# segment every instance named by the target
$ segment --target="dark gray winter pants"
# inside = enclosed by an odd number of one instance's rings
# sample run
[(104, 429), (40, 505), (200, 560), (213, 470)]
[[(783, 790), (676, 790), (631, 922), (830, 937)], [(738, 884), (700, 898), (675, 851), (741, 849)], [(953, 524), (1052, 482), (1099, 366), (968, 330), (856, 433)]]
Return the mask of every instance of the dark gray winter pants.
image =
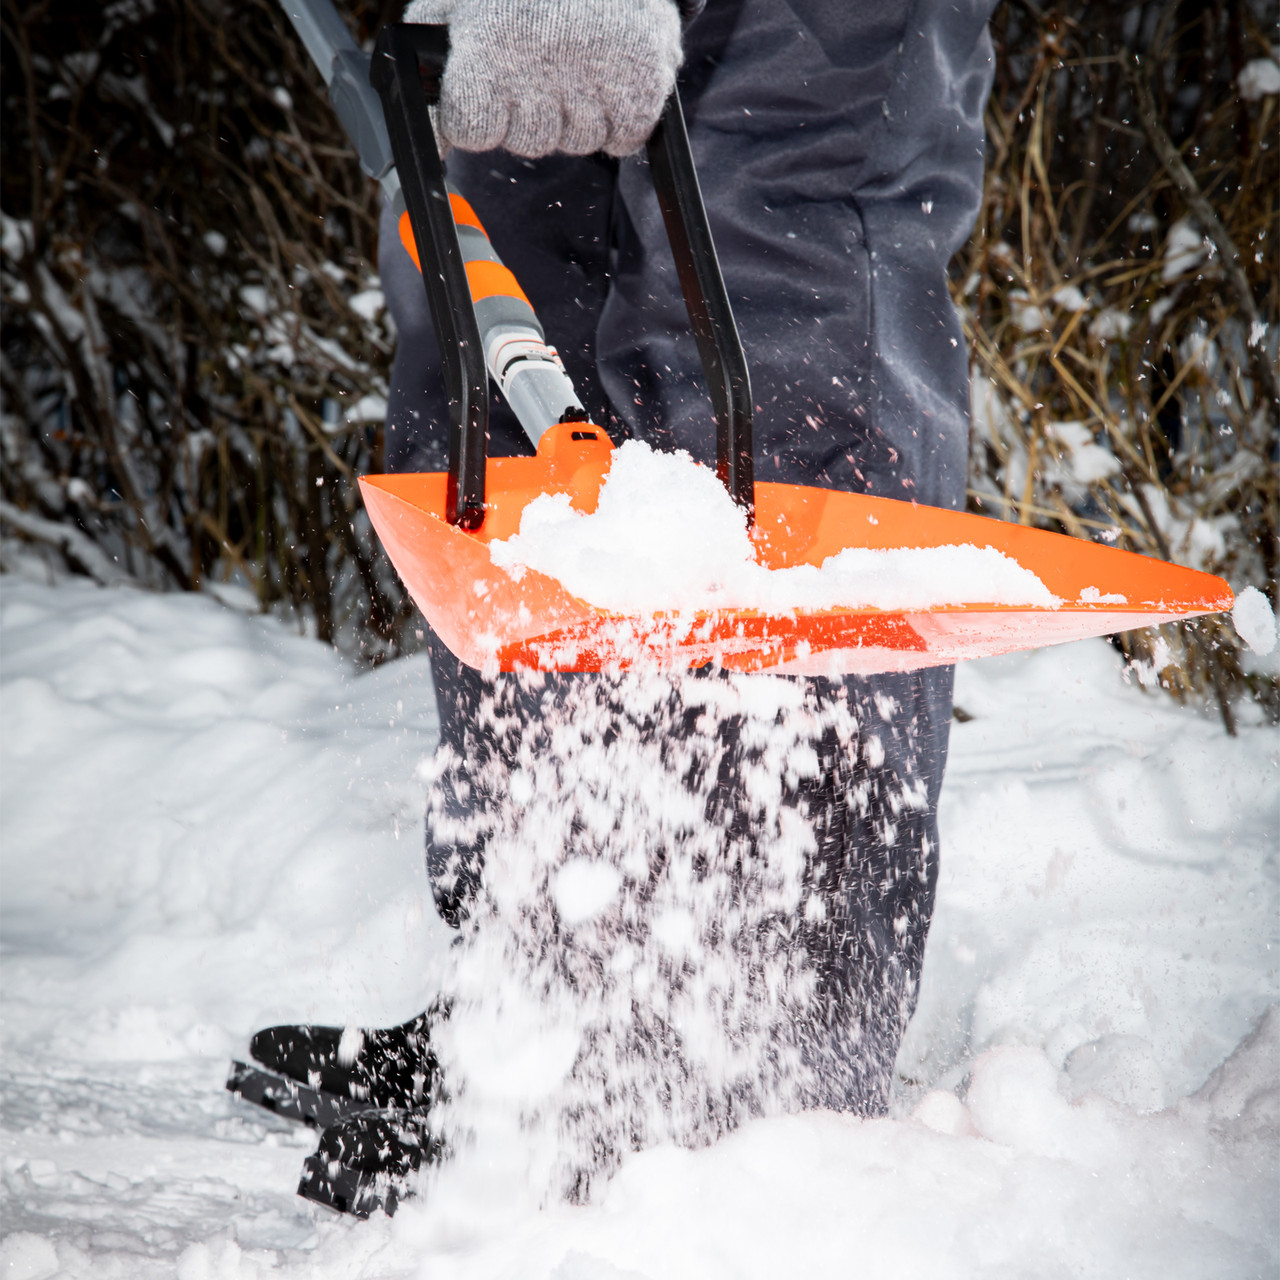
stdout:
[[(944, 277), (948, 260), (967, 236), (981, 199), (983, 106), (990, 83), (989, 0), (712, 0), (687, 33), (682, 95), (705, 202), (752, 372), (757, 476), (954, 507), (963, 504), (968, 424), (967, 357)], [(452, 154), (447, 166), (531, 300), (593, 417), (618, 438), (635, 437), (713, 461), (715, 429), (655, 198), (643, 160)], [(816, 818), (821, 853), (811, 867), (828, 906), (827, 918), (804, 936), (822, 983), (814, 1042), (826, 1040), (833, 1064), (822, 1104), (868, 1114), (887, 1104), (895, 1054), (913, 1005), (938, 872), (936, 814), (950, 722), (951, 669), (812, 684), (819, 698), (847, 697), (885, 753), (822, 751), (824, 776), (806, 802)], [(446, 464), (448, 415), (423, 287), (391, 224), (384, 219), (379, 269), (399, 333), (387, 424), (388, 470), (442, 470)], [(503, 748), (475, 728), (484, 682), (437, 643), (431, 645), (443, 741), (466, 761)], [(429, 818), (426, 848), (442, 914), (455, 920), (483, 863), (483, 850), (438, 837)], [(530, 451), (506, 406), (494, 405), (490, 453)], [(487, 800), (465, 781), (437, 800), (437, 813)], [(580, 677), (548, 677), (542, 689), (515, 698), (531, 718), (557, 683)], [(903, 805), (912, 788), (924, 804)]]

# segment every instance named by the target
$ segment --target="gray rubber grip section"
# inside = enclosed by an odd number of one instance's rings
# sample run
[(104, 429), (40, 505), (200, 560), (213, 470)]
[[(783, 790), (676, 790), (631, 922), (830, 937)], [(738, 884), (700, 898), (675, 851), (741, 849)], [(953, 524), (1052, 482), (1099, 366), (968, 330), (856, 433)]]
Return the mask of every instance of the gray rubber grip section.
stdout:
[(508, 295), (493, 295), (474, 303), (476, 318), (482, 335), (487, 335), (495, 326), (505, 324), (522, 326), (533, 329), (541, 340), (545, 341), (545, 334), (532, 307), (522, 300)]
[(471, 226), (455, 224), (460, 248), (464, 262), (483, 260), (502, 263), (488, 238), (484, 233)]

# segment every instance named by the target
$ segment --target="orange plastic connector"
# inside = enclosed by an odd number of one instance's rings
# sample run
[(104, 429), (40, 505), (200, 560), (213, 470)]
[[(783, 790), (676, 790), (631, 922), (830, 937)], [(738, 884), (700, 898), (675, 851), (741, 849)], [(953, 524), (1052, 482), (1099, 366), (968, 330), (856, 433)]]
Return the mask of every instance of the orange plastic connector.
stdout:
[(360, 482), (365, 505), (384, 548), (426, 619), (454, 654), (473, 667), (589, 672), (650, 662), (665, 669), (686, 669), (716, 663), (731, 669), (823, 675), (904, 671), (1116, 632), (1231, 608), (1233, 592), (1220, 578), (1117, 549), (980, 516), (822, 489), (763, 482), (755, 484), (758, 560), (769, 568), (816, 564), (848, 547), (915, 548), (960, 544), (994, 547), (1034, 573), (1063, 604), (1058, 607), (1011, 606), (976, 600), (915, 611), (860, 609), (795, 610), (775, 614), (724, 608), (679, 615), (621, 615), (602, 610), (570, 594), (557, 580), (528, 569), (518, 580), (490, 561), (487, 543), (516, 534), (525, 505), (540, 493), (567, 493), (578, 511), (593, 512), (613, 449), (604, 431), (587, 423), (560, 423), (543, 435), (535, 458), (489, 458), (485, 518), (478, 530), (466, 533), (445, 520), (446, 479), (443, 473), (363, 477)]

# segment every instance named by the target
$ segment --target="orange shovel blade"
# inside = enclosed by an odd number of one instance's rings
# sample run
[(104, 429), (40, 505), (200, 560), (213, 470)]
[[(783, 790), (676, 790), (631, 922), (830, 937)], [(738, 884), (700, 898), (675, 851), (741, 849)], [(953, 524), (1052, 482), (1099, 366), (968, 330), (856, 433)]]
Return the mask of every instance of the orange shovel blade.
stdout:
[(1040, 578), (1061, 606), (1011, 606), (976, 600), (919, 610), (827, 609), (771, 613), (742, 609), (631, 616), (603, 610), (569, 593), (556, 579), (529, 569), (517, 580), (490, 560), (488, 543), (516, 534), (525, 505), (540, 493), (567, 492), (577, 510), (592, 512), (613, 451), (604, 432), (585, 423), (562, 423), (545, 433), (534, 458), (493, 458), (488, 461), (486, 517), (479, 530), (464, 533), (445, 519), (446, 476), (442, 473), (369, 476), (360, 481), (365, 506), (386, 552), (429, 624), (459, 659), (476, 668), (590, 671), (652, 663), (671, 670), (715, 663), (731, 669), (825, 675), (905, 671), (1121, 631), (1228, 609), (1234, 601), (1230, 587), (1217, 577), (1113, 548), (980, 516), (830, 490), (763, 482), (756, 483), (756, 539), (760, 563), (772, 569), (822, 562), (846, 548), (897, 549), (969, 544), (997, 549)]

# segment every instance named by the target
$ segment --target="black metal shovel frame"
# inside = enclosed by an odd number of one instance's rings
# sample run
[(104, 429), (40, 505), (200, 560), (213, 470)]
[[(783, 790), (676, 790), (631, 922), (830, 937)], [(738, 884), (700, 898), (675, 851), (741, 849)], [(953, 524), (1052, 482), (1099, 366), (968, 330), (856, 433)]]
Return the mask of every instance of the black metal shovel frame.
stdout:
[[(395, 163), (418, 250), (429, 306), (442, 354), (451, 423), (446, 516), (449, 522), (470, 531), (484, 519), (489, 387), (482, 346), (446, 188), (444, 170), (428, 108), (439, 101), (440, 83), (449, 53), (448, 27), (404, 23), (384, 25), (377, 38), (369, 78), (381, 98)], [(754, 517), (754, 494), (751, 391), (746, 359), (719, 266), (693, 162), (678, 93), (673, 90), (647, 146), (650, 169), (714, 409), (717, 427), (717, 475), (751, 523)]]

